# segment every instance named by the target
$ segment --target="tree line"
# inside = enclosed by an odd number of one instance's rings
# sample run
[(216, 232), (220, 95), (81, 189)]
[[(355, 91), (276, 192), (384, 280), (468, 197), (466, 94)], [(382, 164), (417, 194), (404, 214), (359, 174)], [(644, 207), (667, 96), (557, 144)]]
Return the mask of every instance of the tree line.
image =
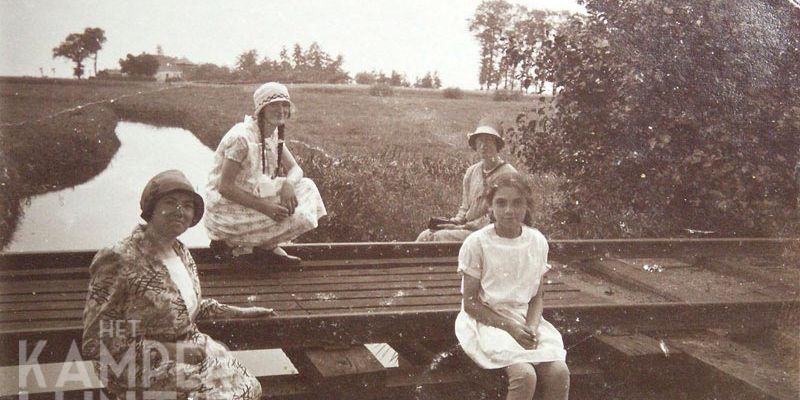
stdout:
[[(296, 43), (290, 52), (284, 45), (281, 49), (278, 58), (260, 57), (256, 49), (246, 50), (237, 56), (233, 68), (209, 63), (204, 63), (187, 67), (183, 72), (183, 79), (201, 81), (228, 82), (251, 82), (278, 81), (290, 83), (319, 83), (342, 84), (354, 82), (362, 84), (379, 84), (408, 87), (412, 85), (402, 73), (392, 70), (389, 77), (382, 72), (360, 72), (353, 78), (342, 67), (345, 58), (341, 55), (333, 56), (323, 50), (317, 42), (313, 42), (306, 50)], [(88, 28), (82, 33), (72, 33), (57, 47), (53, 49), (53, 57), (64, 57), (76, 63), (72, 74), (79, 79), (84, 75), (83, 63), (89, 57), (93, 58), (95, 76), (98, 76), (96, 65), (97, 55), (106, 39), (104, 32), (101, 28)], [(123, 74), (136, 78), (152, 78), (159, 70), (159, 57), (143, 52), (139, 55), (127, 54), (125, 58), (119, 60), (120, 70)], [(442, 83), (436, 71), (417, 78), (413, 86), (424, 88), (440, 88)], [(106, 78), (110, 76), (107, 71), (101, 71), (100, 77)]]

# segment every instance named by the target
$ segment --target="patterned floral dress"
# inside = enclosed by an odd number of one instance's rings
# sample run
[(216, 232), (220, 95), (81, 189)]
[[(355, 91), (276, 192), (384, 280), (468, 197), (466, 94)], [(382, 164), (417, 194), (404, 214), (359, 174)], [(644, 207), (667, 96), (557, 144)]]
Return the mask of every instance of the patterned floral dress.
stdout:
[[(115, 245), (98, 252), (90, 267), (91, 278), (83, 318), (84, 326), (82, 352), (85, 358), (93, 360), (96, 373), (110, 394), (124, 399), (128, 393), (152, 394), (160, 392), (173, 398), (212, 399), (258, 399), (261, 395), (261, 387), (258, 381), (224, 346), (198, 331), (195, 321), (199, 319), (237, 317), (238, 310), (211, 299), (203, 299), (195, 264), (187, 248), (177, 240), (174, 249), (189, 272), (198, 304), (194, 315), (190, 315), (180, 290), (170, 278), (167, 267), (158, 259), (152, 243), (144, 234), (144, 224), (135, 228), (132, 234)], [(200, 364), (192, 364), (168, 360), (162, 356), (163, 343), (192, 342), (204, 348), (207, 356)]]
[[(215, 153), (213, 169), (210, 173), (206, 191), (206, 211), (204, 219), (209, 238), (213, 240), (221, 240), (233, 246), (271, 248), (295, 238), (301, 234), (317, 227), (318, 219), (327, 214), (326, 210), (318, 190), (313, 181), (307, 178), (303, 178), (295, 184), (295, 191), (298, 201), (294, 214), (280, 222), (275, 221), (262, 213), (224, 198), (219, 192), (223, 163), (226, 158), (235, 161), (243, 167), (235, 180), (235, 185), (246, 192), (260, 198), (270, 198), (278, 202), (277, 193), (286, 177), (271, 177), (277, 165), (277, 129), (261, 143), (261, 136), (256, 122), (251, 116), (246, 116), (244, 121), (231, 128), (222, 139)], [(261, 154), (266, 154), (266, 175), (262, 171)]]

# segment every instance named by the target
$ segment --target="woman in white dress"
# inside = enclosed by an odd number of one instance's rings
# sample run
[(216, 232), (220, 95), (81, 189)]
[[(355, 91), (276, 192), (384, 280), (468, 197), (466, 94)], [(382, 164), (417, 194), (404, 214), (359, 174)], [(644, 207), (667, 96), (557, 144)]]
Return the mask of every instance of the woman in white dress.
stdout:
[[(243, 122), (237, 124), (226, 133), (215, 152), (213, 169), (210, 173), (206, 191), (207, 210), (204, 221), (214, 252), (235, 256), (253, 253), (259, 253), (270, 262), (297, 264), (301, 259), (287, 254), (279, 245), (292, 240), (301, 234), (317, 227), (318, 219), (327, 214), (318, 190), (313, 181), (303, 177), (303, 171), (284, 142), (283, 129), (286, 120), (291, 117), (293, 107), (287, 87), (277, 82), (269, 82), (259, 87), (254, 94), (254, 117), (246, 116)], [(279, 173), (283, 169), (285, 175)]]
[(492, 180), (486, 194), (493, 223), (468, 236), (460, 250), (458, 271), (462, 274), (462, 309), (456, 319), (455, 332), (461, 346), (467, 355), (483, 369), (505, 368), (508, 376), (508, 399), (532, 399), (539, 381), (539, 399), (567, 399), (569, 386), (569, 371), (565, 362), (566, 354), (561, 336), (554, 326), (542, 318), (544, 285), (542, 278), (549, 268), (547, 263), (548, 247), (547, 241), (539, 231), (530, 227), (531, 189), (524, 176), (515, 172), (501, 175)]

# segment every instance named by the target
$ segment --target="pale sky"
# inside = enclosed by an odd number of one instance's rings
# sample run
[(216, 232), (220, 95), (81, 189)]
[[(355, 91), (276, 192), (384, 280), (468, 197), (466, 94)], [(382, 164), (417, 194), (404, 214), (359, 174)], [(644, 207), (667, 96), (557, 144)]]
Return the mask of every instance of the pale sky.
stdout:
[[(52, 59), (52, 51), (69, 33), (82, 32), (87, 26), (105, 29), (107, 40), (99, 54), (98, 69), (119, 68), (118, 60), (128, 54), (155, 53), (157, 45), (161, 45), (166, 55), (185, 57), (196, 63), (208, 62), (232, 67), (238, 54), (255, 48), (259, 55), (276, 59), (283, 44), (290, 50), (296, 42), (306, 49), (314, 40), (331, 56), (344, 55), (344, 69), (353, 76), (359, 71), (382, 70), (388, 74), (393, 69), (405, 74), (410, 82), (430, 71), (438, 71), (444, 86), (458, 86), (466, 89), (477, 88), (479, 45), (468, 29), (468, 20), (481, 0), (230, 0), (226, 1), (188, 0), (0, 0), (0, 76), (40, 76), (40, 66), (48, 77), (54, 67), (56, 77), (71, 77), (73, 63), (63, 58)], [(510, 0), (515, 4), (522, 4), (528, 7), (580, 12), (582, 8), (573, 0)], [(86, 71), (92, 72), (91, 62), (87, 60)]]

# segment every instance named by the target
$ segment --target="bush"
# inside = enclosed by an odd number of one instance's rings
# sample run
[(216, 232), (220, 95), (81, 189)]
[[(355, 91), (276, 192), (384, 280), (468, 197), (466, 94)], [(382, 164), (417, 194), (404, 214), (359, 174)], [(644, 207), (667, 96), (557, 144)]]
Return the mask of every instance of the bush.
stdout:
[(460, 88), (456, 87), (449, 87), (444, 89), (443, 89), (442, 93), (444, 98), (449, 99), (460, 99), (464, 97), (464, 93), (463, 92)]
[(522, 95), (520, 92), (514, 91), (500, 90), (496, 90), (492, 96), (492, 101), (519, 101), (522, 99)]
[[(557, 36), (544, 42), (536, 62), (539, 82), (555, 85), (555, 114), (542, 133), (524, 129), (516, 153), (531, 171), (549, 171), (566, 176), (572, 209), (566, 219), (575, 222), (576, 234), (584, 236), (687, 236), (689, 229), (711, 231), (720, 236), (777, 235), (797, 218), (797, 195), (798, 131), (800, 127), (800, 51), (800, 11), (787, 2), (746, 0), (720, 8), (716, 0), (671, 0), (664, 2), (620, 2), (605, 0), (588, 0), (588, 17), (573, 17), (557, 29)], [(546, 108), (537, 106), (533, 113), (545, 116)]]
[(369, 94), (373, 96), (385, 97), (394, 96), (394, 90), (389, 84), (385, 83), (377, 83), (370, 86), (369, 90)]
[(293, 151), (307, 176), (315, 181), (326, 204), (328, 215), (321, 223), (319, 228), (305, 234), (298, 239), (304, 242), (413, 241), (426, 226), (428, 217), (436, 215), (450, 215), (456, 211), (460, 200), (462, 179), (469, 161), (457, 156), (438, 157), (434, 158), (408, 151), (385, 151), (378, 154), (356, 155), (351, 154), (341, 158), (333, 158), (312, 150), (296, 147)]

